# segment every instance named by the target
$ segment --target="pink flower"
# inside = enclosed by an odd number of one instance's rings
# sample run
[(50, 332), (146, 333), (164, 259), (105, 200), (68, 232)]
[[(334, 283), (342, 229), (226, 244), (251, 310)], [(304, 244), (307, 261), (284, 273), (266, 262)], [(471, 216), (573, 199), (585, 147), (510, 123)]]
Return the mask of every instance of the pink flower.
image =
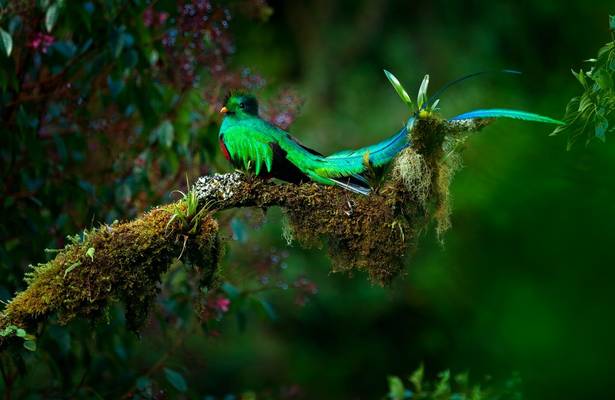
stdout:
[(165, 23), (169, 16), (169, 14), (165, 12), (160, 12), (158, 16), (158, 21), (160, 25), (163, 25)]
[(163, 25), (170, 15), (166, 12), (155, 12), (152, 7), (148, 7), (143, 14), (143, 22), (146, 27), (157, 25)]
[(27, 46), (37, 50), (41, 49), (39, 50), (43, 53), (47, 53), (48, 48), (54, 43), (55, 39), (53, 36), (45, 34), (41, 32), (37, 32), (34, 37), (27, 45)]
[(212, 306), (215, 309), (222, 312), (228, 312), (231, 301), (227, 298), (219, 297), (214, 302)]
[(152, 8), (150, 7), (149, 7), (144, 11), (143, 16), (143, 22), (146, 27), (148, 27), (152, 25), (153, 23), (154, 12)]

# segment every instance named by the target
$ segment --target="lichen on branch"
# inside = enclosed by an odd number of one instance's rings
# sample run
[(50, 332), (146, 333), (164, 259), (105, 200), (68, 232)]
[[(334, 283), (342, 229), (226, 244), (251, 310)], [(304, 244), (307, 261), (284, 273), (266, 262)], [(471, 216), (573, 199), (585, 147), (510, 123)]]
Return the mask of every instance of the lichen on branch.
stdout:
[[(488, 124), (488, 120), (447, 121), (434, 118), (425, 118), (417, 121), (411, 133), (413, 145), (399, 154), (368, 196), (351, 193), (339, 188), (309, 183), (297, 184), (280, 184), (238, 172), (205, 176), (198, 179), (191, 192), (178, 202), (155, 208), (133, 221), (106, 225), (87, 231), (63, 249), (49, 262), (35, 266), (26, 278), (27, 288), (12, 299), (0, 315), (0, 329), (10, 326), (20, 327), (31, 333), (50, 316), (57, 315), (62, 323), (77, 317), (98, 319), (112, 302), (119, 301), (125, 304), (129, 329), (138, 330), (144, 322), (159, 290), (160, 278), (175, 258), (184, 257), (202, 270), (202, 285), (209, 286), (215, 281), (220, 249), (215, 212), (239, 207), (281, 207), (288, 218), (291, 238), (303, 246), (319, 246), (325, 243), (332, 262), (332, 271), (365, 271), (374, 283), (386, 284), (401, 273), (404, 258), (415, 246), (420, 233), (431, 219), (448, 218), (448, 187), (453, 169), (449, 157), (456, 151), (455, 143), (467, 133), (476, 131)], [(17, 338), (0, 337), (0, 347)]]

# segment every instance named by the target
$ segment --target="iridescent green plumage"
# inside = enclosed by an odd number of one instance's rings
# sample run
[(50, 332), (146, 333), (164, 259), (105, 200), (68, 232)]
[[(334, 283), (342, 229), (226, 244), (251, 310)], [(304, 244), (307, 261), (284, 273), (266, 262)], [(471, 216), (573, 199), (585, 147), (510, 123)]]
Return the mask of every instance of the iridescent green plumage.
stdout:
[[(396, 134), (376, 144), (355, 150), (345, 150), (326, 156), (305, 146), (287, 132), (258, 117), (258, 103), (252, 95), (239, 93), (229, 97), (221, 112), (226, 113), (219, 134), (220, 146), (227, 159), (238, 168), (252, 171), (257, 175), (276, 178), (290, 182), (298, 183), (309, 180), (328, 185), (336, 185), (361, 194), (368, 194), (370, 190), (369, 184), (363, 175), (370, 169), (385, 166), (402, 150), (412, 144), (410, 136), (416, 119), (426, 111), (418, 110)], [(450, 120), (489, 118), (512, 118), (545, 123), (562, 124), (559, 121), (536, 114), (517, 110), (497, 109), (477, 110), (456, 116)]]
[[(370, 151), (370, 162), (377, 166), (387, 163), (400, 150), (398, 149), (382, 158), (377, 148), (371, 147), (363, 149), (359, 156), (335, 156), (327, 157), (305, 146), (288, 133), (258, 117), (258, 106), (254, 97), (246, 94), (237, 94), (229, 98), (224, 109), (225, 115), (219, 134), (220, 145), (227, 158), (237, 167), (253, 171), (257, 176), (265, 172), (267, 176), (273, 177), (296, 183), (309, 180), (328, 185), (338, 185), (363, 194), (370, 192), (368, 182), (360, 175), (366, 171), (367, 166), (363, 160), (364, 151)], [(404, 145), (407, 140), (407, 130), (399, 134), (396, 143)]]

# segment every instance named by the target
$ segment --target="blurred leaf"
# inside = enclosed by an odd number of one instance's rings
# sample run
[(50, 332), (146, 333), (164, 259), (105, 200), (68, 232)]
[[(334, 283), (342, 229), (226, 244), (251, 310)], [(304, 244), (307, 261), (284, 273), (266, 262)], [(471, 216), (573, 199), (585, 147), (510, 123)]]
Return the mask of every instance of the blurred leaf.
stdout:
[(592, 75), (593, 80), (597, 83), (600, 89), (605, 91), (608, 90), (613, 89), (613, 79), (609, 70), (603, 69), (597, 69)]
[(250, 392), (245, 392), (241, 394), (240, 400), (257, 400), (257, 396), (255, 392), (249, 391)]
[(248, 236), (246, 227), (242, 220), (239, 218), (233, 218), (231, 221), (231, 227), (233, 234), (233, 239), (242, 243), (246, 242)]
[(0, 29), (0, 42), (4, 51), (4, 52), (7, 57), (11, 55), (12, 50), (13, 46), (13, 41), (11, 36), (8, 32), (1, 28)]
[[(472, 389), (470, 396), (470, 400), (480, 400), (484, 399), (482, 391), (480, 386), (474, 386)], [(521, 397), (519, 396), (515, 396), (518, 397), (520, 399)]]
[(456, 383), (460, 385), (464, 390), (466, 389), (469, 383), (469, 376), (468, 372), (464, 372), (462, 373), (456, 374), (454, 379)]
[(595, 136), (603, 142), (607, 141), (606, 140), (606, 133), (608, 129), (609, 125), (609, 121), (602, 115), (597, 113), (595, 117)]
[(51, 32), (56, 23), (59, 16), (60, 6), (58, 3), (53, 3), (47, 10), (45, 16), (45, 26), (48, 32)]
[(447, 370), (442, 372), (438, 375), (440, 379), (437, 383), (432, 396), (436, 397), (446, 395), (450, 393), (451, 389), (449, 379), (450, 381), (450, 372), (451, 371)]
[(70, 59), (74, 57), (77, 52), (77, 48), (75, 44), (71, 41), (58, 41), (53, 44), (53, 48), (57, 51), (63, 56), (67, 59)]
[(137, 379), (136, 383), (136, 387), (140, 392), (141, 395), (146, 396), (146, 398), (150, 398), (152, 394), (152, 382), (148, 377), (142, 376)]
[(0, 331), (0, 336), (4, 337), (12, 335), (17, 329), (18, 328), (14, 325), (9, 325), (7, 326), (1, 330)]
[(234, 299), (238, 298), (240, 294), (240, 291), (232, 284), (228, 282), (226, 282), (222, 285), (222, 289), (226, 292), (229, 297), (229, 298)]
[(609, 24), (610, 30), (614, 30), (615, 32), (615, 16), (609, 16)]
[(587, 87), (587, 83), (586, 76), (583, 70), (581, 69), (578, 73), (573, 70), (571, 70), (572, 73), (581, 84), (582, 85), (585, 87)]
[(165, 377), (170, 384), (177, 390), (181, 392), (186, 392), (187, 388), (187, 384), (183, 376), (179, 373), (173, 370), (168, 368), (164, 368)]
[(421, 362), (421, 364), (418, 369), (415, 370), (409, 378), (410, 381), (413, 385), (416, 391), (420, 393), (422, 390), (422, 385), (424, 374), (424, 366)]
[(32, 340), (27, 340), (23, 342), (23, 347), (32, 352), (36, 351), (37, 347), (36, 341)]
[(174, 129), (172, 124), (169, 120), (165, 120), (154, 130), (153, 134), (156, 138), (158, 142), (164, 146), (164, 147), (169, 148), (172, 146), (174, 137)]
[(277, 315), (272, 305), (266, 299), (262, 298), (258, 298), (258, 303), (259, 303), (266, 314), (271, 320), (275, 320), (277, 319)]
[(8, 28), (8, 32), (12, 34), (14, 34), (21, 28), (22, 24), (22, 18), (18, 15), (15, 16), (9, 20)]
[(389, 394), (389, 398), (393, 400), (403, 400), (405, 397), (405, 388), (402, 381), (399, 377), (395, 376), (388, 376)]

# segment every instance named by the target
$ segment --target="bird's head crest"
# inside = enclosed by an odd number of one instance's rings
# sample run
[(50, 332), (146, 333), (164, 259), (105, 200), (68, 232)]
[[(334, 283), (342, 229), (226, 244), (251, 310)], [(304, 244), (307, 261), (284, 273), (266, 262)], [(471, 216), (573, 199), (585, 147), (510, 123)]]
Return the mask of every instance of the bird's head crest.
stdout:
[(247, 114), (254, 116), (258, 116), (258, 102), (255, 96), (249, 93), (240, 91), (235, 91), (233, 92), (229, 92), (225, 98), (224, 102), (224, 106), (221, 111), (223, 113), (233, 115), (239, 115), (239, 116)]

